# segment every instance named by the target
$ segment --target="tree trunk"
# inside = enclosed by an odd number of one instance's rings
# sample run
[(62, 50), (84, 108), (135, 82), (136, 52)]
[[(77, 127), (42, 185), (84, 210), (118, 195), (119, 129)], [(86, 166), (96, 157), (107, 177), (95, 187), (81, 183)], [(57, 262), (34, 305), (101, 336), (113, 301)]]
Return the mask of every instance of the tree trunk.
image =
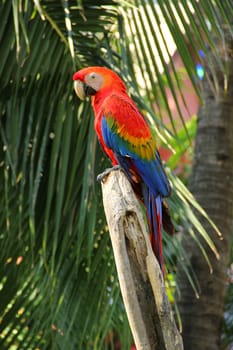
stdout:
[(183, 350), (183, 343), (175, 323), (169, 302), (167, 298), (166, 291), (161, 271), (158, 263), (153, 253), (147, 232), (141, 208), (129, 182), (125, 174), (120, 170), (114, 170), (104, 174), (102, 181), (103, 202), (113, 248), (119, 282), (124, 303), (137, 350)]
[[(192, 173), (190, 180), (190, 188), (195, 197), (218, 227), (223, 235), (223, 240), (219, 240), (217, 236), (203, 218), (199, 216), (201, 222), (215, 243), (220, 255), (219, 262), (203, 242), (208, 253), (214, 272), (210, 274), (207, 264), (195, 242), (185, 235), (181, 238), (186, 251), (189, 254), (192, 266), (197, 276), (200, 286), (200, 299), (196, 298), (190, 285), (182, 270), (181, 265), (178, 266), (177, 281), (181, 290), (181, 297), (178, 304), (182, 319), (184, 347), (187, 350), (205, 350), (209, 349), (216, 350), (220, 348), (220, 340), (223, 315), (224, 296), (226, 287), (226, 272), (229, 259), (233, 224), (233, 61), (231, 56), (233, 47), (232, 38), (226, 33), (224, 47), (219, 45), (218, 49), (219, 55), (226, 65), (228, 70), (227, 86), (222, 72), (213, 57), (213, 63), (212, 68), (215, 72), (218, 83), (219, 90), (214, 92), (207, 80), (203, 82), (204, 86), (203, 97), (204, 102), (199, 112), (194, 161)], [(214, 79), (207, 66), (206, 71), (213, 83)]]

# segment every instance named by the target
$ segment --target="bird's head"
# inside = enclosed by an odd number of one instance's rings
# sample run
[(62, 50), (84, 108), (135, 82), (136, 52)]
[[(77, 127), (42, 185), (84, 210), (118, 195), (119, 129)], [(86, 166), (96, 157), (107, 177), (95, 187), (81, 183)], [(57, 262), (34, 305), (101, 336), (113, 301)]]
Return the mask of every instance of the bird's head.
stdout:
[(97, 67), (88, 67), (76, 72), (73, 76), (74, 84), (74, 88), (77, 95), (82, 101), (87, 96), (93, 96), (100, 92), (106, 91), (110, 89), (112, 90), (117, 89), (125, 92), (126, 88), (124, 83), (116, 73), (109, 69), (104, 67)]

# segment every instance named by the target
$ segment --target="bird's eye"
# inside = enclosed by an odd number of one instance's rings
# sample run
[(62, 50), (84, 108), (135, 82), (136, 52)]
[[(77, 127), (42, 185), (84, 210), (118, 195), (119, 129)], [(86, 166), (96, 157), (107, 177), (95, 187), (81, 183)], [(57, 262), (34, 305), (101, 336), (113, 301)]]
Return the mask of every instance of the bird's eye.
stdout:
[(94, 80), (96, 76), (95, 76), (94, 72), (93, 74), (90, 75), (92, 76), (90, 76), (92, 80)]

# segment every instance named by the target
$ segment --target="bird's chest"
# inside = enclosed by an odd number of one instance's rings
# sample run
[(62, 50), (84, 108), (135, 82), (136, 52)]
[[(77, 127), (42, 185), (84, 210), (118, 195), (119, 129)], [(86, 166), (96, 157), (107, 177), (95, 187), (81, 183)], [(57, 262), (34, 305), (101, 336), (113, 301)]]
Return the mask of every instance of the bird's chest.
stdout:
[(103, 143), (103, 139), (102, 126), (102, 119), (103, 117), (101, 111), (99, 113), (95, 113), (95, 117), (94, 126), (95, 130), (100, 142)]

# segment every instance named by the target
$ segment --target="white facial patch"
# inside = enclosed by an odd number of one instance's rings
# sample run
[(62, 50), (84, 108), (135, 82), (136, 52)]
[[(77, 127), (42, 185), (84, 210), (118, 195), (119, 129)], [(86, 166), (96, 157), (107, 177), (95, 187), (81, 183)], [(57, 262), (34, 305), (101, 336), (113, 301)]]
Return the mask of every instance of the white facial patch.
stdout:
[(99, 91), (102, 85), (103, 81), (103, 79), (101, 75), (97, 73), (93, 72), (87, 75), (86, 75), (85, 79), (85, 83), (96, 91)]

